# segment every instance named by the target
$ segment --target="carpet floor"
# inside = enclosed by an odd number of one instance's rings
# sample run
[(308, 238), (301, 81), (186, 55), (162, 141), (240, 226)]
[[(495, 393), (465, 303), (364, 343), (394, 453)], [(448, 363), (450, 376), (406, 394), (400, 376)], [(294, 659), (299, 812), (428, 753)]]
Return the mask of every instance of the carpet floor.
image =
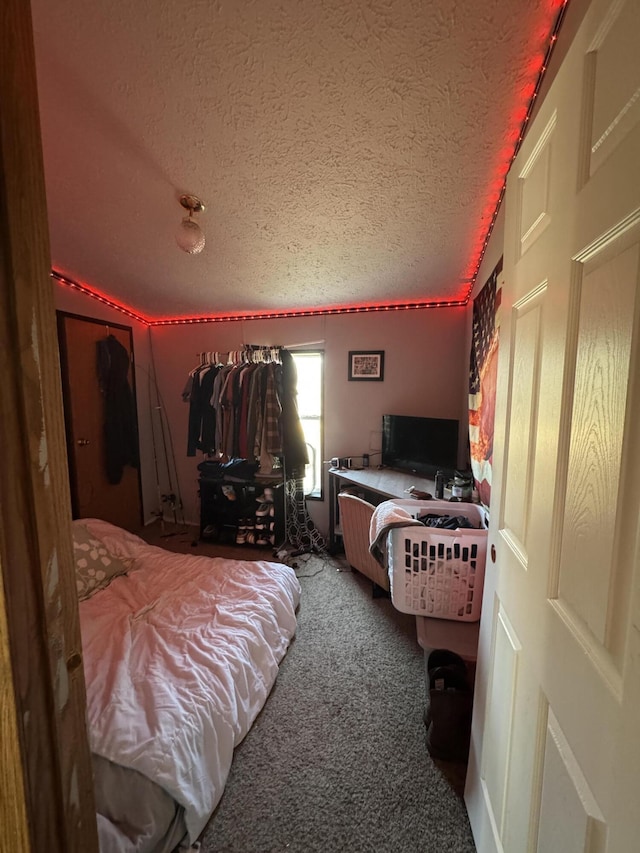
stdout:
[[(290, 561), (303, 587), (296, 635), (281, 665), (277, 681), (264, 707), (246, 738), (236, 749), (224, 795), (200, 839), (202, 853), (339, 853), (472, 853), (475, 848), (461, 795), (465, 766), (434, 762), (427, 752), (423, 719), (426, 700), (423, 652), (416, 640), (414, 618), (397, 612), (388, 598), (372, 598), (372, 584), (338, 559), (306, 554)], [(152, 534), (145, 538), (170, 549), (247, 559), (275, 559), (269, 551), (193, 544), (188, 533), (159, 538)]]

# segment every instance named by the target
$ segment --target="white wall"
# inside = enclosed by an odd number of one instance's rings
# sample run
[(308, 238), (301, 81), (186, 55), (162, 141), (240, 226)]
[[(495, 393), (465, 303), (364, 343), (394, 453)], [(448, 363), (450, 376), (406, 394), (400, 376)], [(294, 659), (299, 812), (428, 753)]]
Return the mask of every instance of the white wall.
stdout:
[[(53, 282), (56, 309), (133, 327), (144, 517), (147, 522), (160, 507), (159, 495), (174, 489), (180, 491), (186, 520), (198, 524), (197, 465), (203, 457), (186, 457), (188, 406), (180, 398), (189, 371), (197, 364), (197, 354), (203, 350), (227, 351), (248, 344), (281, 345), (293, 348), (309, 344), (325, 352), (325, 458), (372, 453), (371, 464), (377, 464), (382, 415), (388, 413), (461, 419), (461, 454), (466, 441), (467, 385), (470, 333), (470, 308), (441, 308), (267, 320), (162, 326), (151, 329), (102, 303), (64, 285)], [(372, 349), (385, 351), (385, 374), (383, 382), (356, 382), (348, 380), (348, 351)], [(322, 533), (328, 530), (328, 484), (325, 472), (324, 501), (309, 501), (309, 510)], [(155, 390), (148, 382), (154, 371), (154, 360), (165, 426), (164, 442), (159, 429), (160, 415)], [(160, 483), (156, 481), (156, 462)]]
[[(297, 346), (315, 343), (325, 354), (325, 456), (358, 455), (371, 450), (371, 433), (380, 433), (382, 414), (391, 413), (466, 419), (466, 401), (462, 398), (460, 387), (464, 365), (468, 363), (468, 351), (465, 347), (466, 309), (462, 308), (430, 309), (284, 319), (154, 327), (152, 331), (153, 348), (160, 387), (174, 444), (181, 491), (186, 517), (193, 522), (198, 521), (197, 482), (197, 464), (202, 458), (186, 458), (188, 407), (180, 398), (188, 373), (197, 363), (197, 353), (210, 350), (227, 351), (247, 344)], [(368, 349), (385, 351), (385, 374), (383, 382), (348, 382), (348, 351)], [(318, 527), (326, 534), (328, 526), (328, 489), (325, 474), (325, 501), (309, 501), (309, 509)]]
[[(198, 524), (197, 465), (203, 457), (186, 457), (188, 407), (180, 397), (189, 372), (196, 364), (199, 351), (236, 349), (245, 344), (280, 345), (293, 348), (309, 344), (325, 352), (325, 458), (372, 453), (371, 465), (377, 464), (382, 415), (388, 413), (461, 419), (461, 460), (465, 453), (469, 354), (471, 329), (471, 303), (465, 308), (441, 308), (265, 320), (149, 327), (65, 285), (53, 282), (56, 309), (133, 327), (144, 517), (147, 522), (161, 506), (158, 495), (177, 490), (181, 496), (186, 520)], [(348, 380), (348, 351), (372, 349), (385, 351), (385, 374), (383, 382), (356, 382)], [(477, 281), (476, 292), (482, 286), (502, 254), (504, 214), (500, 212)], [(309, 501), (309, 510), (322, 533), (328, 530), (328, 484), (325, 472), (323, 501)], [(154, 360), (160, 399), (148, 379), (154, 374)], [(161, 413), (165, 424), (164, 440), (159, 428)]]

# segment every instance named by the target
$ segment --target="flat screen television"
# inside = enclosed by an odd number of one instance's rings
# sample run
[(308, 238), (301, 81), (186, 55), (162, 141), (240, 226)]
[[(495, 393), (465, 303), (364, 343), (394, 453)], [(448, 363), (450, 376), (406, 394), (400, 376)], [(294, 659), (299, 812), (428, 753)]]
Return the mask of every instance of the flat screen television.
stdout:
[(457, 468), (459, 420), (396, 415), (383, 415), (382, 442), (382, 466), (409, 471), (428, 478), (433, 478), (439, 469), (450, 476)]

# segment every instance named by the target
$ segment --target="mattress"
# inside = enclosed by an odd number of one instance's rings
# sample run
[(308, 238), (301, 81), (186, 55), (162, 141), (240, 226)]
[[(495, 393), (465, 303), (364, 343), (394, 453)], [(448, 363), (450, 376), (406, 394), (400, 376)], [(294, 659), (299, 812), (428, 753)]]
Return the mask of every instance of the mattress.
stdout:
[(291, 567), (266, 561), (245, 561), (177, 554), (147, 544), (140, 538), (100, 520), (83, 518), (80, 523), (129, 569), (80, 604), (80, 610), (90, 743), (96, 769), (96, 796), (102, 853), (118, 850), (139, 853), (161, 853), (181, 835), (186, 845), (196, 840), (223, 793), (234, 750), (247, 733), (268, 696), (295, 629), (301, 587)]

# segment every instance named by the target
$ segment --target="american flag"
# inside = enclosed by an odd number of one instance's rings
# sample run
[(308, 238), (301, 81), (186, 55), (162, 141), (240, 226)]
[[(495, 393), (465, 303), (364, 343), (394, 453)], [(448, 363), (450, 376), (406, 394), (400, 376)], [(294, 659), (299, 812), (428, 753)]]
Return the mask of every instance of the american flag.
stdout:
[(502, 269), (501, 259), (474, 301), (472, 339), (469, 378), (469, 418), (471, 467), (481, 503), (488, 508), (490, 504), (493, 446), (493, 436), (499, 331), (499, 310), (501, 299), (501, 290), (498, 286), (498, 279)]

